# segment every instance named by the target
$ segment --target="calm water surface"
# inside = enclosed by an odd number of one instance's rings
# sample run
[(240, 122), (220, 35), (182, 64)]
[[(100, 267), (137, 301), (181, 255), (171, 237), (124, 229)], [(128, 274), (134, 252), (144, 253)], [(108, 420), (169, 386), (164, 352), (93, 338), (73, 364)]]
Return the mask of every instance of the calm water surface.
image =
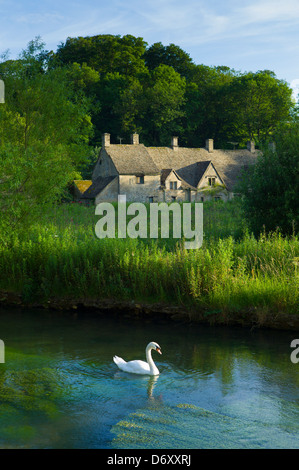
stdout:
[[(299, 333), (266, 331), (229, 328), (136, 322), (132, 320), (81, 313), (71, 314), (67, 312), (0, 310), (0, 337), (5, 343), (5, 363), (0, 365), (0, 448), (150, 448), (181, 449), (204, 448), (299, 448), (299, 364), (290, 362), (290, 343)], [(111, 357), (116, 354), (128, 360), (145, 358), (145, 347), (149, 341), (157, 341), (162, 349), (162, 357), (153, 351), (153, 356), (161, 374), (157, 378), (127, 374), (118, 370)]]

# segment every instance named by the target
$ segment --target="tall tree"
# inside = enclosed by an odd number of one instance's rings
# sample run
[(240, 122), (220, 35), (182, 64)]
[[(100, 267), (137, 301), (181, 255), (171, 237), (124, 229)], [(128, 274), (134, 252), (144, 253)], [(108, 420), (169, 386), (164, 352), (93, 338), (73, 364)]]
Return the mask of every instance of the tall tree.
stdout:
[(137, 120), (143, 130), (144, 141), (149, 145), (169, 145), (170, 136), (178, 133), (180, 129), (180, 120), (183, 115), (183, 106), (185, 98), (186, 80), (170, 66), (164, 65), (160, 65), (152, 71), (147, 82), (144, 84), (143, 93), (143, 99), (140, 99), (141, 112)]
[(223, 147), (226, 140), (223, 136), (224, 135), (228, 119), (227, 109), (228, 105), (227, 97), (224, 97), (223, 91), (234, 79), (238, 73), (227, 67), (210, 67), (203, 65), (198, 65), (193, 68), (191, 79), (187, 81), (186, 93), (185, 116), (183, 122), (184, 135), (183, 136), (183, 141), (185, 145), (197, 146), (202, 146), (207, 138), (212, 138), (216, 140), (217, 144)]
[(155, 43), (147, 49), (143, 56), (145, 63), (149, 70), (153, 70), (160, 65), (166, 65), (170, 66), (183, 77), (189, 78), (191, 74), (194, 67), (194, 64), (189, 54), (184, 51), (178, 46), (172, 43), (167, 46), (165, 46), (160, 42)]
[(128, 76), (135, 76), (145, 71), (145, 66), (143, 57), (147, 44), (141, 37), (137, 38), (131, 35), (126, 35), (122, 37), (118, 35), (98, 35), (89, 37), (67, 38), (66, 42), (59, 45), (56, 54), (55, 61), (64, 65), (76, 62), (82, 65), (84, 63), (98, 72), (103, 76), (109, 73), (117, 73), (124, 74)]
[(228, 113), (229, 119), (233, 126), (234, 135), (240, 140), (254, 140), (257, 142), (265, 140), (269, 138), (281, 121), (289, 118), (292, 105), (292, 91), (285, 81), (277, 79), (273, 72), (267, 70), (251, 73), (242, 74), (234, 79), (225, 90), (225, 95), (229, 99), (230, 105)]
[(247, 170), (240, 184), (240, 190), (243, 195), (243, 205), (244, 211), (252, 231), (257, 235), (264, 229), (267, 231), (273, 231), (279, 228), (283, 233), (288, 234), (299, 231), (299, 205), (298, 201), (299, 187), (299, 121), (296, 117), (291, 121), (280, 125), (274, 134), (276, 149), (264, 147), (263, 152), (255, 166)]
[[(142, 38), (131, 36), (98, 35), (90, 37), (68, 38), (65, 43), (60, 45), (56, 53), (48, 58), (50, 64), (72, 64), (94, 72), (99, 75), (97, 81), (93, 83), (87, 80), (83, 91), (93, 100), (92, 119), (96, 129), (93, 144), (99, 145), (101, 133), (109, 130), (115, 138), (121, 132), (125, 135), (135, 129), (143, 133), (147, 142), (152, 145), (161, 139), (166, 143), (166, 132), (179, 134), (181, 143), (188, 146), (202, 146), (206, 138), (214, 138), (218, 146), (231, 149), (231, 141), (237, 141), (240, 147), (244, 146), (247, 140), (253, 139), (257, 142), (268, 138), (281, 120), (287, 119), (292, 105), (291, 90), (285, 82), (276, 78), (274, 73), (266, 70), (253, 73), (241, 73), (224, 66), (209, 67), (204, 65), (195, 65), (189, 55), (178, 46), (171, 44), (164, 46), (160, 41), (147, 48), (147, 44)], [(170, 85), (168, 92), (160, 93), (166, 82), (154, 72), (161, 67), (170, 67), (176, 75), (169, 75)], [(175, 81), (179, 84), (179, 78), (185, 80), (183, 98), (179, 85), (177, 98), (171, 96)], [(171, 108), (174, 114), (168, 115), (166, 126), (160, 127), (159, 112), (162, 122)], [(151, 91), (150, 86), (155, 89), (156, 95)]]
[(6, 103), (0, 107), (0, 194), (1, 216), (0, 229), (3, 241), (15, 230), (28, 223), (45, 209), (46, 204), (53, 202), (61, 193), (89, 152), (87, 146), (92, 128), (84, 96), (75, 95), (69, 82), (67, 71), (60, 69), (45, 72), (38, 54), (42, 49), (42, 43), (31, 43), (17, 61), (6, 61), (0, 65), (0, 73), (6, 83)]

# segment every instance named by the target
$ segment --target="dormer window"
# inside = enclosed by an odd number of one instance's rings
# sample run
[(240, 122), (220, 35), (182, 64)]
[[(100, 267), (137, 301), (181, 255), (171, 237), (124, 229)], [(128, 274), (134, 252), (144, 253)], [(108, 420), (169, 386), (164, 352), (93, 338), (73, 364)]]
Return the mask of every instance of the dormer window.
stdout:
[(136, 176), (136, 184), (144, 184), (144, 176)]
[(208, 180), (208, 185), (211, 186), (215, 186), (215, 177), (209, 177)]
[(178, 190), (177, 189), (177, 181), (171, 181), (170, 184), (170, 189)]

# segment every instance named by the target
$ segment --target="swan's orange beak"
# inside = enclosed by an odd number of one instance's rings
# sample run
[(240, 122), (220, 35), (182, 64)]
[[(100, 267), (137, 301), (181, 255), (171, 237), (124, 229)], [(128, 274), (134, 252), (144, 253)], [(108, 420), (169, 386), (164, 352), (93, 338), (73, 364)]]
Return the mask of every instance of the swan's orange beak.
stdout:
[(160, 348), (156, 348), (156, 351), (160, 354), (162, 355), (161, 349)]

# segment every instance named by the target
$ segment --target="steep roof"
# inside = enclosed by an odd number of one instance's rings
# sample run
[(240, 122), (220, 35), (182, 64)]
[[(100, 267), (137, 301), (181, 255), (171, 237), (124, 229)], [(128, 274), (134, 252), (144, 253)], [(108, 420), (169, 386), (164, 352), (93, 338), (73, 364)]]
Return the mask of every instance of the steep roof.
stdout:
[(175, 170), (178, 176), (190, 187), (196, 188), (199, 181), (210, 163), (212, 162), (217, 172), (229, 191), (232, 191), (235, 184), (243, 168), (256, 162), (258, 151), (252, 152), (248, 150), (222, 150), (214, 149), (211, 153), (203, 148), (191, 148), (177, 147), (175, 150), (169, 147), (146, 147), (142, 144), (130, 145), (116, 144), (118, 145), (110, 145), (104, 149), (111, 158), (119, 174), (126, 175), (157, 175), (164, 171), (163, 179), (166, 177), (166, 171)]
[(106, 153), (110, 156), (119, 174), (126, 175), (132, 174), (139, 175), (155, 175), (160, 174), (160, 170), (150, 156), (146, 147), (142, 144), (133, 145), (119, 144), (114, 144), (104, 148)]
[(252, 152), (245, 150), (214, 150), (210, 152), (202, 148), (185, 148), (179, 147), (175, 150), (167, 147), (148, 147), (148, 151), (156, 166), (161, 170), (167, 168), (174, 168), (179, 176), (192, 186), (196, 188), (200, 178), (210, 162), (212, 161), (213, 165), (229, 191), (231, 191), (236, 183), (244, 166), (254, 164), (258, 155), (258, 151)]
[(92, 181), (90, 180), (74, 180), (74, 184), (80, 192), (81, 193), (83, 194), (92, 184)]
[(110, 176), (106, 177), (98, 177), (87, 190), (83, 193), (82, 197), (87, 199), (96, 197), (106, 186), (116, 178), (116, 176)]

